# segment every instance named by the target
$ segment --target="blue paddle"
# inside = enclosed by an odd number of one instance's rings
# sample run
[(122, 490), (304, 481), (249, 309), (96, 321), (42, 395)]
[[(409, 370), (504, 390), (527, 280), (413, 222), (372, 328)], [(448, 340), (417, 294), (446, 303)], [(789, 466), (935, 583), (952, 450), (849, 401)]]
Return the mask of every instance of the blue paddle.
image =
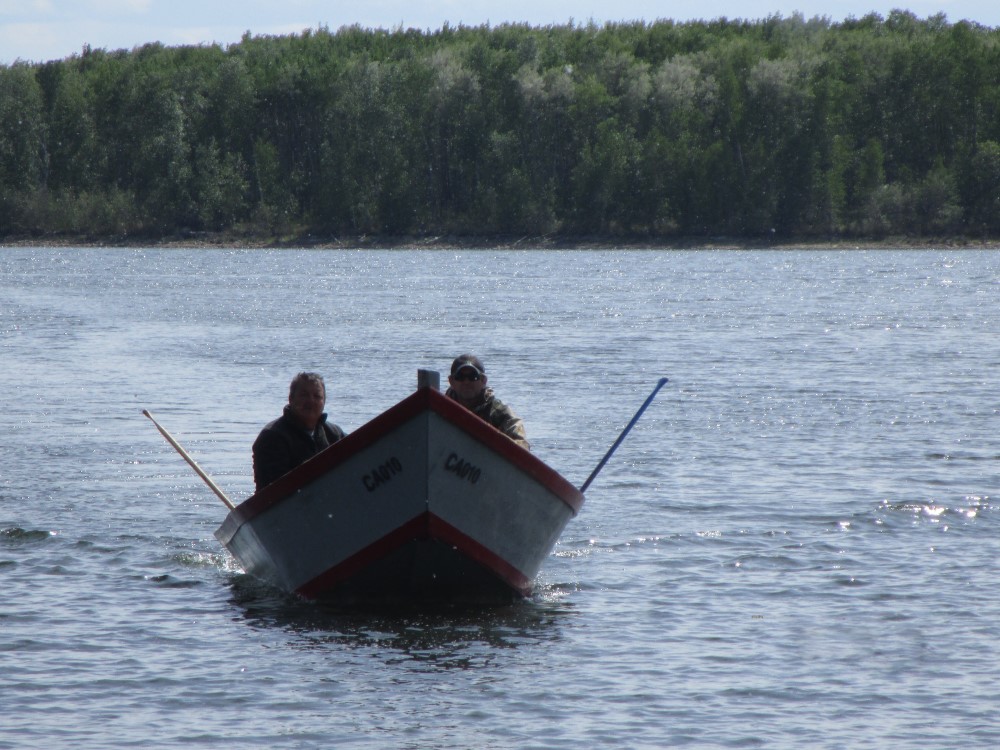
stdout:
[(587, 488), (592, 482), (603, 467), (650, 404), (660, 389), (668, 382), (668, 378), (665, 377), (660, 379), (652, 392), (641, 406), (614, 443), (584, 483), (580, 488), (581, 493), (585, 492)]

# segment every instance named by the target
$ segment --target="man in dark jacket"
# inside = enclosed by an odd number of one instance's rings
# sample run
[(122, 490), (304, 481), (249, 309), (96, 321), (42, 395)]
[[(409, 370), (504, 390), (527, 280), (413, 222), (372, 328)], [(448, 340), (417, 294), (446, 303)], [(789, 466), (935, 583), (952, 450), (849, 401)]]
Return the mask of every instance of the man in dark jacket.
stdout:
[(303, 372), (296, 375), (290, 383), (288, 404), (284, 408), (282, 416), (266, 425), (253, 444), (253, 466), (256, 489), (260, 490), (325, 448), (343, 438), (346, 434), (337, 425), (327, 422), (327, 415), (324, 411), (325, 401), (325, 384), (320, 374)]
[(523, 448), (530, 450), (522, 419), (495, 396), (493, 390), (487, 387), (487, 376), (483, 365), (479, 358), (470, 354), (462, 354), (453, 361), (448, 381), (450, 386), (445, 395), (456, 401), (499, 430)]

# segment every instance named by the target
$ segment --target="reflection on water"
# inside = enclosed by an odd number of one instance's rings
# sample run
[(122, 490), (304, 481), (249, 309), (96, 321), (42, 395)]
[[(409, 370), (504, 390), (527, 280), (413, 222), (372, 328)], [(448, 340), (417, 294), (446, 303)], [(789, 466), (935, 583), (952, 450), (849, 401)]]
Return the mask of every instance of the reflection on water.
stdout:
[[(9, 653), (0, 674), (2, 750), (227, 747), (302, 749), (673, 747), (855, 748), (1000, 747), (995, 684), (1000, 667), (998, 374), (1000, 254), (993, 252), (674, 252), (45, 250), (8, 248), (0, 257), (0, 583), (0, 650)], [(491, 609), (343, 610), (290, 597), (241, 573), (213, 535), (226, 512), (140, 412), (149, 407), (232, 498), (251, 495), (250, 446), (260, 427), (281, 412), (291, 374), (305, 368), (326, 373), (333, 420), (352, 431), (412, 392), (416, 368), (441, 369), (466, 348), (483, 355), (500, 396), (524, 416), (536, 454), (573, 483), (582, 483), (660, 376), (672, 379), (605, 468), (542, 570), (534, 599)]]
[(547, 600), (544, 595), (504, 605), (484, 606), (435, 604), (377, 605), (342, 607), (332, 603), (309, 601), (281, 591), (245, 573), (231, 576), (231, 603), (251, 626), (264, 629), (279, 628), (295, 634), (296, 648), (326, 648), (332, 646), (354, 650), (369, 650), (388, 663), (413, 663), (423, 669), (462, 669), (488, 666), (500, 651), (559, 640), (562, 623), (574, 614), (570, 603)]

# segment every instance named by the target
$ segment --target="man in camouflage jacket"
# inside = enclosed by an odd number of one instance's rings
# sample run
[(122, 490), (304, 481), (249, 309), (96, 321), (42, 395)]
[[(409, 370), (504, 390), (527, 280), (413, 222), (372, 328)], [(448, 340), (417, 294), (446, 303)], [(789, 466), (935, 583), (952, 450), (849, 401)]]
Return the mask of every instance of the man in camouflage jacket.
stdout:
[(473, 355), (463, 353), (453, 361), (448, 381), (450, 386), (445, 395), (456, 401), (499, 430), (523, 448), (530, 450), (522, 420), (511, 408), (496, 398), (492, 388), (487, 387), (487, 376), (481, 361)]

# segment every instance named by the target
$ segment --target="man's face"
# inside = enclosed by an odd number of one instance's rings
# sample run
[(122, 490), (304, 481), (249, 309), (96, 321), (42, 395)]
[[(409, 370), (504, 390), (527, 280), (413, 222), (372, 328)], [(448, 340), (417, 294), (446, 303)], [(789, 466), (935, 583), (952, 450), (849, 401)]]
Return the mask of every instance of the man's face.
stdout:
[(325, 389), (320, 383), (305, 382), (298, 385), (288, 401), (294, 415), (309, 429), (314, 429), (323, 412), (325, 405)]
[(486, 387), (487, 378), (485, 373), (479, 373), (475, 367), (469, 366), (463, 366), (453, 375), (449, 375), (449, 383), (452, 389), (462, 402), (475, 403)]

